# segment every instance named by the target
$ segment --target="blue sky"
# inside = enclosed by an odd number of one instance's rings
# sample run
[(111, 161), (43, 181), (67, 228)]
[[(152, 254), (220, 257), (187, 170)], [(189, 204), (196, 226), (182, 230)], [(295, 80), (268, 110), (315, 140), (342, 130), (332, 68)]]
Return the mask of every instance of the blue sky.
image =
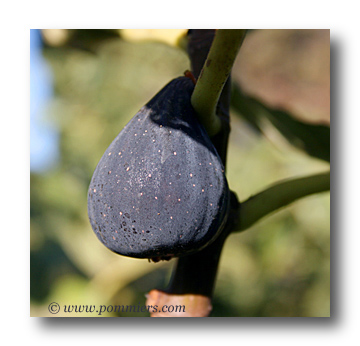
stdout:
[(57, 161), (59, 155), (58, 150), (58, 135), (54, 124), (49, 121), (47, 106), (53, 95), (52, 80), (51, 70), (42, 55), (41, 50), (42, 44), (41, 35), (39, 30), (32, 29), (30, 32), (30, 169), (34, 172), (43, 172), (51, 168)]

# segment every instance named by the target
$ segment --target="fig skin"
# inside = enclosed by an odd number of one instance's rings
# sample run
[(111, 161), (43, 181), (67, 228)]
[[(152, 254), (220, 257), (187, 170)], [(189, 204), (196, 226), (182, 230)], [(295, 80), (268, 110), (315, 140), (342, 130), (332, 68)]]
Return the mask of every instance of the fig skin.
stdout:
[(97, 165), (90, 184), (88, 196), (88, 213), (91, 225), (99, 240), (113, 252), (126, 256), (158, 260), (187, 255), (202, 249), (216, 239), (223, 227), (227, 217), (229, 205), (229, 190), (221, 160), (205, 130), (198, 121), (190, 100), (194, 85), (188, 77), (180, 77), (171, 81), (136, 114), (112, 142)]

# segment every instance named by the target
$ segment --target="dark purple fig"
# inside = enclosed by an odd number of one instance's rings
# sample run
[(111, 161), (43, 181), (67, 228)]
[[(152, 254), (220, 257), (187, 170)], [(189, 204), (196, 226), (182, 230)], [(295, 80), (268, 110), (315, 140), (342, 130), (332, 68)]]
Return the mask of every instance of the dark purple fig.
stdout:
[(220, 233), (226, 220), (229, 202), (229, 191), (222, 163), (204, 128), (198, 121), (190, 101), (194, 85), (188, 77), (179, 77), (168, 84), (132, 118), (107, 149), (96, 168), (89, 187), (88, 204), (88, 213), (93, 230), (101, 242), (111, 250), (122, 255), (139, 258), (149, 258), (155, 260), (182, 256), (202, 249), (214, 240)]

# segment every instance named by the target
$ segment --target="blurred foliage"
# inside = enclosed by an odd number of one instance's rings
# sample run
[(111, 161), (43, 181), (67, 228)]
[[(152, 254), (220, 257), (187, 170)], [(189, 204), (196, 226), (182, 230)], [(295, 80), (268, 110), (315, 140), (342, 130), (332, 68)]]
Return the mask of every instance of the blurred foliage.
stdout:
[[(51, 301), (63, 305), (145, 305), (145, 294), (154, 288), (165, 288), (175, 261), (155, 263), (119, 256), (110, 252), (98, 241), (92, 230), (87, 217), (87, 190), (93, 172), (104, 151), (122, 128), (149, 99), (171, 79), (183, 74), (189, 67), (189, 60), (182, 49), (159, 40), (132, 40), (118, 32), (98, 32), (102, 30), (75, 30), (56, 45), (48, 41), (43, 52), (53, 71), (55, 95), (49, 106), (47, 121), (52, 121), (58, 128), (60, 135), (60, 159), (56, 167), (41, 174), (31, 173), (31, 247), (30, 251), (31, 291), (31, 316), (52, 316), (47, 310)], [(213, 304), (212, 316), (330, 316), (330, 194), (321, 194), (304, 199), (260, 222), (246, 232), (232, 235), (225, 245), (221, 260)], [(227, 171), (230, 186), (242, 200), (280, 179), (314, 173), (328, 169), (329, 165), (325, 162), (308, 156), (301, 150), (289, 144), (275, 129), (271, 121), (260, 128), (265, 137), (260, 137), (244, 118), (232, 117), (232, 130), (230, 138)], [(101, 316), (148, 316), (148, 313), (112, 313)], [(53, 316), (79, 316), (79, 313), (60, 313)], [(81, 313), (84, 317), (97, 316), (97, 313)], [(80, 35), (82, 44), (75, 44)]]
[(239, 113), (245, 119), (257, 130), (262, 133), (262, 125), (266, 119), (292, 144), (300, 149), (305, 150), (308, 154), (320, 159), (330, 162), (330, 127), (325, 125), (315, 125), (302, 122), (296, 119), (287, 113), (281, 110), (271, 108), (265, 105), (253, 98), (246, 96), (237, 85), (233, 85), (232, 105)]
[(261, 101), (271, 108), (285, 110), (297, 119), (308, 123), (329, 125), (330, 121), (330, 30), (309, 29), (303, 30), (290, 29), (284, 30), (272, 30), (255, 30), (249, 33), (241, 48), (241, 52), (238, 56), (232, 74), (233, 80), (237, 82), (245, 93)]

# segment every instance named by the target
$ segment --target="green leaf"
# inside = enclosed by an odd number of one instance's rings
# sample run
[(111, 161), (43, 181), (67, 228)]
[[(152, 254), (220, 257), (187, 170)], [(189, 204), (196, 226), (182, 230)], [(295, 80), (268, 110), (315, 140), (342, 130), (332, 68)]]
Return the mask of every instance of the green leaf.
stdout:
[(232, 90), (232, 106), (236, 111), (242, 117), (252, 125), (257, 132), (263, 133), (261, 124), (265, 118), (271, 122), (274, 127), (294, 146), (304, 151), (308, 154), (319, 159), (330, 162), (330, 126), (308, 124), (297, 120), (287, 112), (271, 108), (251, 97), (245, 95), (235, 83)]

